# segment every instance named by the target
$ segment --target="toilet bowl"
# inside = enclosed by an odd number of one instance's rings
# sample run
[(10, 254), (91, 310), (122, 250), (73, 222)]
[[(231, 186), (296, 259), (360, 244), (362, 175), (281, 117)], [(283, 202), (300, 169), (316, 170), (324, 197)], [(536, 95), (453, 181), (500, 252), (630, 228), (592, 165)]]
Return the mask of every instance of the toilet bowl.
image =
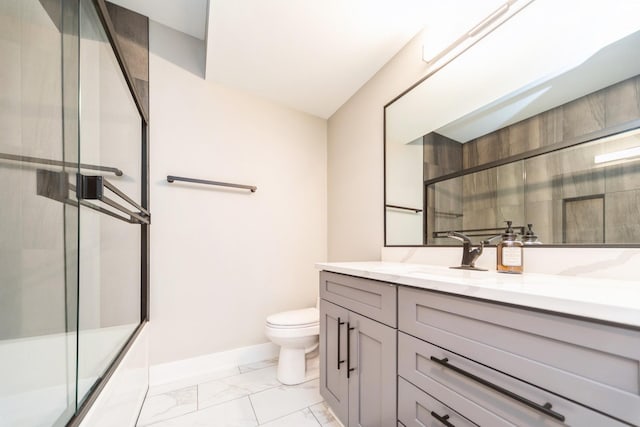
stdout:
[(317, 308), (307, 308), (305, 309), (288, 311), (274, 314), (267, 317), (265, 328), (266, 336), (274, 343), (280, 346), (280, 350), (277, 371), (277, 377), (280, 382), (287, 385), (299, 384), (305, 381), (306, 363), (305, 355), (318, 347), (319, 333), (319, 312)]

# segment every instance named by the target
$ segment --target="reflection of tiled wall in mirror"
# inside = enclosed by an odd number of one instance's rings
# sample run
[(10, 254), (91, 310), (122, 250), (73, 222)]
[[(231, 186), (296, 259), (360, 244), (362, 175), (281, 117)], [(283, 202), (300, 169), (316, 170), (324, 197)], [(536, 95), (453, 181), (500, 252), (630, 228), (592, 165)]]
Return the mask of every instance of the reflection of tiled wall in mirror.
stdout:
[[(426, 241), (430, 244), (452, 244), (453, 241), (442, 241), (442, 238), (433, 239), (433, 231), (450, 230), (457, 230), (462, 228), (462, 199), (463, 195), (462, 188), (462, 179), (452, 179), (440, 183), (427, 189), (426, 200)], [(423, 172), (424, 180), (435, 178), (449, 173), (458, 172), (462, 167), (462, 148), (461, 144), (442, 135), (433, 132), (423, 137), (423, 145), (424, 161)]]
[(603, 244), (605, 232), (604, 225), (604, 194), (596, 195), (583, 197), (569, 198), (563, 200), (563, 212), (562, 243), (569, 244)]
[[(548, 244), (571, 243), (640, 243), (640, 221), (629, 223), (629, 218), (640, 218), (640, 161), (594, 168), (594, 156), (638, 144), (640, 137), (636, 136), (631, 139), (589, 143), (464, 176), (459, 179), (439, 183), (427, 190), (427, 230), (471, 229), (501, 227), (506, 219), (518, 225), (532, 223), (541, 241)], [(449, 157), (456, 158), (462, 150), (462, 168), (471, 168), (635, 120), (640, 119), (640, 76), (637, 76), (463, 144), (450, 140), (438, 146), (450, 150)], [(448, 172), (440, 169), (434, 158), (448, 158), (444, 154), (434, 155), (425, 137), (425, 180)], [(439, 218), (435, 211), (458, 212), (464, 216), (454, 218)], [(442, 244), (446, 242), (432, 241), (428, 243)]]
[(136, 91), (142, 103), (143, 109), (149, 114), (149, 18), (110, 2), (105, 2), (126, 63), (132, 79)]
[(463, 167), (468, 168), (484, 164), (553, 144), (568, 139), (631, 121), (640, 118), (640, 76), (636, 76), (527, 119), (470, 141), (463, 145)]

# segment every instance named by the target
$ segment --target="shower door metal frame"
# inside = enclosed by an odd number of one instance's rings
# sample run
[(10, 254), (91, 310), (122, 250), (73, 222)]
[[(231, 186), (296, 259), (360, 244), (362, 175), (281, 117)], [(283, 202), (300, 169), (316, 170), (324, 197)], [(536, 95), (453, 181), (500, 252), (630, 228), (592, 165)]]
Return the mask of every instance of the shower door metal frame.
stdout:
[[(140, 284), (141, 288), (140, 322), (125, 344), (104, 373), (91, 389), (80, 405), (76, 409), (74, 416), (67, 422), (67, 427), (74, 427), (79, 426), (103, 389), (139, 335), (145, 325), (149, 321), (150, 301), (149, 297), (150, 287), (150, 224), (141, 224), (141, 252), (140, 256), (141, 268)], [(135, 88), (131, 74), (124, 59), (123, 52), (117, 40), (116, 33), (104, 0), (91, 0), (103, 27), (133, 99), (140, 115), (142, 127), (141, 140), (141, 197), (140, 204), (144, 209), (149, 210), (149, 195), (150, 191), (149, 174), (149, 117)], [(79, 0), (70, 1), (73, 6), (79, 7)]]

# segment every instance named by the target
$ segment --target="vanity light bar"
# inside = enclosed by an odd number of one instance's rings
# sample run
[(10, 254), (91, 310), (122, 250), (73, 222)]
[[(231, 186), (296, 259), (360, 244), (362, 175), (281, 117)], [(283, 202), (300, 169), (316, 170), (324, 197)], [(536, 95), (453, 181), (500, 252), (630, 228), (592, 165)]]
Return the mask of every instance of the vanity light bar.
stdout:
[(605, 154), (599, 155), (594, 156), (594, 163), (597, 164), (608, 162), (636, 157), (640, 156), (640, 146), (632, 148), (623, 150)]
[(429, 53), (428, 45), (423, 45), (423, 60), (429, 64), (428, 71), (432, 72), (442, 67), (471, 47), (517, 13), (534, 0), (508, 0), (476, 25), (435, 56)]

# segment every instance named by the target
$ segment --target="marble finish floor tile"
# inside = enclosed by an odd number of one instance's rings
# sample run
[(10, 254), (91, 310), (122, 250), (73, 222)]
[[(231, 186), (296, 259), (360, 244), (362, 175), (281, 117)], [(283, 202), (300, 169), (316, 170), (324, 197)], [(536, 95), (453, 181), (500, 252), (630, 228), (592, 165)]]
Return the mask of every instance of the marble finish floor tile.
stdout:
[(272, 388), (277, 387), (281, 385), (276, 376), (276, 366), (272, 366), (265, 368), (251, 371), (241, 374), (217, 380), (206, 382), (198, 385), (198, 408), (204, 408)]
[(148, 396), (143, 405), (137, 425), (140, 427), (149, 425), (156, 422), (186, 414), (197, 410), (197, 386), (188, 387), (153, 396)]
[(239, 366), (232, 369), (225, 368), (203, 375), (152, 387), (146, 397), (137, 426), (142, 427), (201, 427), (205, 426), (230, 427), (238, 426), (301, 427), (342, 427), (340, 423), (334, 419), (319, 393), (319, 358), (315, 355), (307, 360), (307, 382), (292, 386), (281, 385), (276, 379), (277, 369), (277, 359)]
[(203, 383), (236, 375), (240, 373), (238, 366), (234, 366), (215, 370), (206, 374), (199, 375), (167, 383), (155, 385), (149, 388), (148, 396), (152, 396), (165, 393), (176, 390)]
[(320, 425), (315, 417), (309, 408), (305, 408), (305, 409), (264, 424), (260, 424), (260, 426), (269, 427), (320, 427)]
[(287, 386), (283, 385), (250, 395), (250, 398), (259, 423), (265, 423), (300, 410), (309, 406), (322, 402), (323, 400), (319, 393), (319, 380), (318, 379), (293, 386)]
[(309, 408), (321, 426), (339, 427), (343, 427), (341, 423), (336, 419), (332, 415), (327, 406), (326, 402), (321, 402), (321, 403), (314, 405)]
[(258, 425), (255, 415), (248, 397), (243, 397), (185, 415), (179, 417), (153, 424), (153, 427), (254, 427)]
[(305, 381), (308, 381), (319, 378), (319, 356), (317, 356), (306, 360), (306, 368)]
[(266, 360), (249, 364), (241, 365), (240, 364), (239, 369), (240, 373), (244, 373), (269, 367), (276, 366), (278, 362), (278, 358), (274, 358), (272, 359)]

